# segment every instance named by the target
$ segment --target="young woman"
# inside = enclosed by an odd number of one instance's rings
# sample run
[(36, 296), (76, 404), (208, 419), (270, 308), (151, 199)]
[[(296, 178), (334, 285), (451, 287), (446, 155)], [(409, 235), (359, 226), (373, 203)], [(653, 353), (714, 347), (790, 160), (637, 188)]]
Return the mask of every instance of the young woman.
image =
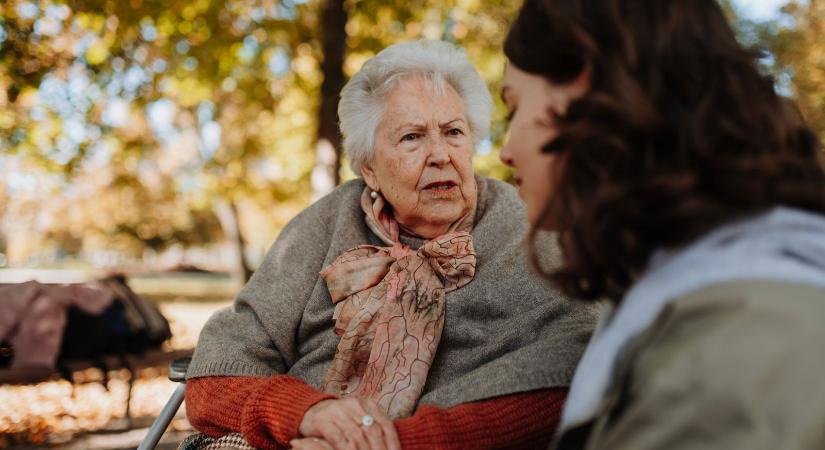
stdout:
[(616, 306), (590, 344), (575, 374), (557, 438), (557, 448), (620, 449), (754, 448), (825, 449), (825, 176), (821, 163), (822, 146), (790, 102), (776, 94), (771, 80), (758, 73), (754, 54), (739, 45), (718, 4), (712, 0), (527, 0), (508, 35), (504, 48), (509, 60), (502, 94), (510, 112), (510, 138), (502, 153), (503, 162), (513, 167), (532, 227), (558, 231), (564, 262), (548, 275), (568, 295), (589, 299), (609, 299)]

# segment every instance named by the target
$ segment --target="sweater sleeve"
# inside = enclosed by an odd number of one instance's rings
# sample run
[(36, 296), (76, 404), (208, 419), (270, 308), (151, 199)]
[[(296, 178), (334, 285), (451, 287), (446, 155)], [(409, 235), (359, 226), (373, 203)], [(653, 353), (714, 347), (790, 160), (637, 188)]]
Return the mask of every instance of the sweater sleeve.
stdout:
[[(429, 449), (534, 448), (548, 443), (556, 429), (567, 389), (544, 389), (443, 408), (423, 404), (412, 417), (394, 421), (404, 450)], [(300, 437), (299, 426), (305, 412), (319, 401), (336, 397), (318, 391), (295, 377), (281, 375), (272, 377), (206, 377), (193, 379), (187, 382), (186, 395), (187, 414), (191, 425), (209, 436), (218, 436), (232, 432), (240, 432), (250, 444), (261, 449), (282, 449), (293, 439)]]
[(198, 378), (187, 381), (186, 398), (187, 417), (193, 426), (207, 435), (218, 436), (233, 432), (240, 432), (249, 443), (260, 449), (280, 449), (299, 436), (300, 423), (306, 411), (320, 401), (337, 397), (333, 395), (321, 393), (297, 378), (285, 375), (278, 375), (271, 377), (208, 377)]
[(429, 405), (421, 405), (413, 416), (394, 421), (403, 450), (434, 449), (444, 450), (481, 449), (525, 449), (546, 448), (556, 430), (567, 393), (567, 388), (544, 389), (502, 396), (475, 402), (465, 403), (449, 408), (440, 408)]

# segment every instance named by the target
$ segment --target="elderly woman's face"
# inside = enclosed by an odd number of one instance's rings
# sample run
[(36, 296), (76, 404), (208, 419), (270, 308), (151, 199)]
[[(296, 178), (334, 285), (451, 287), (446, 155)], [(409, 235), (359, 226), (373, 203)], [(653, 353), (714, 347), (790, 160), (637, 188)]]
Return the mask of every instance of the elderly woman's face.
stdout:
[(431, 81), (418, 77), (401, 80), (384, 100), (384, 115), (376, 133), (376, 145), (373, 159), (362, 167), (362, 173), (370, 188), (380, 192), (393, 208), (394, 218), (405, 228), (422, 237), (431, 238), (446, 232), (450, 225), (468, 213), (477, 200), (477, 191), (472, 168), (473, 142), (463, 103), (456, 91), (446, 81), (444, 95), (437, 95)]
[(554, 115), (564, 116), (571, 102), (581, 97), (589, 87), (589, 78), (586, 72), (568, 85), (554, 85), (541, 76), (525, 72), (510, 63), (505, 70), (502, 95), (509, 113), (509, 137), (500, 155), (503, 163), (514, 168), (515, 181), (519, 189), (519, 194), (525, 202), (529, 223), (540, 226), (548, 226), (547, 222), (539, 224), (540, 217), (551, 197), (554, 185), (552, 176), (558, 155), (543, 153), (542, 148), (558, 135), (558, 130)]

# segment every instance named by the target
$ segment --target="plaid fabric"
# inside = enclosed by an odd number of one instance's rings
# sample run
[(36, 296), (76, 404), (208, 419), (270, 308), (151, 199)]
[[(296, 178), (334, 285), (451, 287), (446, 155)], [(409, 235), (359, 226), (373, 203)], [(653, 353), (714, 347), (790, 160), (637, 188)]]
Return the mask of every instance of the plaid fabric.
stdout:
[(210, 437), (201, 433), (191, 435), (182, 441), (177, 450), (257, 450), (244, 440), (241, 434), (237, 433), (228, 434), (217, 438)]

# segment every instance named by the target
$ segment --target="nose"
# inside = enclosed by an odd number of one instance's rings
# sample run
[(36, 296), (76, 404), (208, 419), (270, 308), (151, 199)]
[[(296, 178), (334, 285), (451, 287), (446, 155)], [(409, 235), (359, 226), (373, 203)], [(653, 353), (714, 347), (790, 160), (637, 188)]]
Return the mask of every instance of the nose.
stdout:
[(448, 144), (445, 142), (443, 137), (431, 139), (430, 152), (428, 159), (428, 165), (438, 167), (440, 167), (450, 162), (450, 158), (448, 148)]
[(509, 167), (514, 167), (514, 163), (512, 157), (510, 147), (511, 145), (508, 139), (508, 141), (501, 150), (500, 155), (500, 159), (503, 164)]

